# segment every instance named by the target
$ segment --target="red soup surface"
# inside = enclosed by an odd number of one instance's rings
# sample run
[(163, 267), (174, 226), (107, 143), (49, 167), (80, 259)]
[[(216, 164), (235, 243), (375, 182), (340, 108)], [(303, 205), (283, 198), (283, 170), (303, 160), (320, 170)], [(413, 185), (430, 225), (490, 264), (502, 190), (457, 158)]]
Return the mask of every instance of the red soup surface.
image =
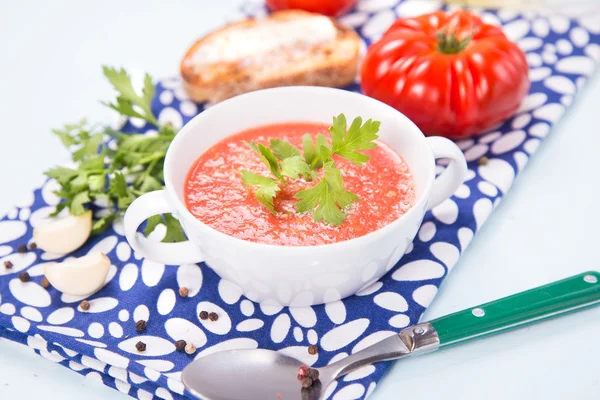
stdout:
[(186, 179), (185, 195), (187, 207), (196, 218), (215, 229), (228, 235), (249, 241), (290, 246), (306, 246), (333, 243), (355, 238), (376, 230), (394, 221), (410, 209), (415, 199), (415, 187), (410, 170), (402, 158), (385, 144), (378, 140), (377, 147), (364, 153), (372, 159), (360, 167), (335, 155), (335, 163), (342, 172), (345, 188), (359, 196), (361, 200), (354, 203), (345, 210), (348, 215), (347, 219), (338, 227), (315, 222), (310, 213), (302, 215), (295, 213), (294, 206), (297, 201), (293, 194), (317, 184), (299, 179), (282, 186), (274, 202), (278, 214), (274, 215), (258, 202), (254, 195), (254, 188), (243, 186), (240, 173), (243, 169), (269, 176), (269, 170), (255, 153), (244, 145), (243, 141), (254, 141), (268, 145), (270, 138), (287, 140), (301, 149), (302, 136), (308, 133), (316, 137), (320, 132), (329, 138), (328, 125), (319, 123), (282, 123), (262, 126), (243, 131), (227, 138), (213, 146), (200, 157), (191, 168)]

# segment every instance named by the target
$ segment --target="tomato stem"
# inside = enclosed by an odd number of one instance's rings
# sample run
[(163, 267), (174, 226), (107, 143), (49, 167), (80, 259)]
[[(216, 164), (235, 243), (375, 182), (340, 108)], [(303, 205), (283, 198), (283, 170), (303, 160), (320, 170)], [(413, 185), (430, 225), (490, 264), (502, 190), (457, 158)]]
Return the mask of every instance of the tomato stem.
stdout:
[(445, 29), (437, 32), (438, 46), (438, 51), (444, 54), (458, 54), (468, 46), (473, 37), (473, 32), (468, 36), (460, 41), (454, 32), (448, 33)]

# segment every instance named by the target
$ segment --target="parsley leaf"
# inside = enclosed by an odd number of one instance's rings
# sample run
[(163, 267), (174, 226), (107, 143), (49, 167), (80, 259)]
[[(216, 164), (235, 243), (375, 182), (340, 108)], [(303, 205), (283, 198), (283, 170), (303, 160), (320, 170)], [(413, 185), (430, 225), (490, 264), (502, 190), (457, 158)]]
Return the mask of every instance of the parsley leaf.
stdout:
[(244, 141), (244, 144), (258, 154), (261, 159), (266, 166), (269, 167), (271, 173), (279, 179), (282, 179), (281, 169), (274, 154), (270, 149), (259, 143), (257, 144), (253, 141), (249, 143)]
[(332, 148), (333, 154), (336, 154), (350, 161), (359, 166), (366, 162), (371, 158), (360, 152), (366, 150), (376, 147), (375, 141), (378, 137), (377, 133), (379, 130), (380, 122), (369, 119), (362, 125), (362, 117), (355, 118), (347, 132), (346, 131), (347, 122), (343, 113), (338, 116), (333, 118), (333, 124), (330, 128), (330, 132), (332, 137)]
[(116, 217), (116, 213), (110, 213), (95, 221), (94, 222), (92, 226), (92, 234), (96, 235), (104, 231), (113, 222)]
[(87, 173), (83, 172), (80, 172), (70, 183), (70, 187), (72, 191), (77, 192), (83, 191), (87, 189), (88, 187)]
[(285, 141), (278, 139), (270, 139), (270, 148), (277, 159), (282, 160), (292, 157), (301, 156), (300, 150), (287, 141)]
[(161, 182), (157, 181), (159, 180), (154, 177), (149, 175), (145, 176), (144, 175), (139, 186), (141, 191), (145, 193), (148, 192), (162, 189), (163, 186)]
[[(115, 103), (106, 103), (109, 107), (126, 116), (141, 118), (154, 125), (160, 125), (151, 110), (151, 102), (155, 92), (154, 86), (150, 77), (146, 74), (144, 80), (144, 85), (141, 96), (136, 93), (133, 87), (130, 77), (124, 69), (117, 70), (117, 69), (104, 66), (103, 71), (105, 76), (113, 86), (119, 93)], [(139, 110), (138, 112), (135, 107)]]
[(295, 205), (297, 213), (305, 213), (314, 210), (313, 219), (317, 222), (324, 222), (336, 226), (341, 225), (346, 218), (346, 214), (342, 210), (353, 202), (359, 200), (358, 196), (349, 191), (345, 190), (343, 186), (343, 179), (341, 173), (332, 162), (328, 162), (324, 167), (324, 177), (318, 184), (311, 188), (297, 192), (294, 197), (300, 200)]
[(83, 214), (86, 210), (83, 205), (91, 201), (88, 191), (84, 191), (76, 194), (73, 198), (71, 202), (70, 209), (71, 214), (76, 216)]
[(78, 150), (74, 151), (72, 157), (73, 161), (79, 161), (83, 160), (88, 157), (97, 155), (100, 146), (103, 138), (103, 134), (99, 133), (91, 136), (87, 138), (83, 142), (81, 146)]
[(316, 156), (312, 139), (312, 136), (309, 134), (305, 134), (302, 139), (303, 151), (303, 153), (305, 160), (307, 164), (312, 165), (313, 161), (314, 160)]
[(166, 228), (166, 232), (165, 236), (162, 241), (168, 243), (185, 241), (187, 239), (184, 233), (178, 220), (170, 214), (159, 214), (148, 218), (144, 232), (146, 236), (150, 235), (154, 231), (158, 225), (163, 224)]
[(83, 129), (86, 124), (86, 120), (82, 119), (79, 123), (73, 124), (66, 124), (63, 129), (53, 129), (52, 132), (59, 137), (63, 145), (68, 149), (71, 145), (80, 144), (80, 139), (78, 135)]
[[(146, 73), (144, 77), (144, 86), (142, 90), (143, 97), (144, 103), (145, 104), (151, 105), (151, 103), (154, 97), (155, 93), (155, 87), (149, 74)], [(152, 116), (152, 112), (150, 111), (150, 116), (151, 114)], [(151, 107), (147, 108), (150, 110)]]
[(270, 168), (271, 173), (281, 180), (282, 177), (281, 170), (276, 158), (270, 149), (259, 143), (258, 146), (262, 161)]
[(101, 174), (88, 176), (87, 180), (87, 184), (91, 192), (92, 191), (103, 191), (105, 188), (106, 181), (104, 173)]
[(310, 168), (308, 164), (304, 160), (301, 156), (297, 156), (289, 157), (282, 160), (281, 166), (281, 171), (282, 175), (286, 176), (293, 179), (298, 179), (300, 175), (307, 176), (310, 172)]
[(312, 170), (318, 169), (322, 167), (324, 162), (331, 156), (331, 149), (324, 135), (318, 133), (314, 146), (312, 141), (312, 137), (309, 133), (303, 136), (303, 147), (304, 157), (306, 161), (310, 166)]
[(127, 183), (123, 174), (119, 172), (116, 172), (113, 177), (110, 183), (109, 188), (109, 194), (117, 198), (117, 207), (121, 210), (125, 210), (133, 201), (136, 197), (134, 193), (128, 188)]
[(80, 170), (86, 170), (90, 171), (94, 170), (98, 171), (99, 170), (103, 170), (105, 165), (104, 160), (104, 154), (100, 154), (92, 157), (88, 157), (80, 162), (79, 167)]
[(127, 184), (124, 177), (122, 173), (116, 171), (113, 178), (110, 183), (110, 193), (114, 194), (118, 197), (124, 197), (128, 196)]
[(144, 230), (144, 234), (147, 236), (151, 234), (155, 229), (158, 225), (164, 223), (162, 215), (154, 215), (147, 219), (146, 225)]
[(181, 242), (187, 240), (185, 235), (178, 220), (170, 214), (164, 214), (166, 228), (166, 232), (165, 236), (162, 241), (168, 243), (177, 242)]
[(79, 175), (79, 172), (76, 170), (59, 166), (57, 166), (45, 172), (45, 175), (56, 180), (60, 184), (64, 186), (68, 184), (70, 180)]
[(317, 156), (315, 166), (316, 164), (316, 168), (320, 168), (325, 163), (330, 160), (330, 159), (332, 155), (333, 154), (331, 149), (328, 145), (324, 144), (320, 144), (319, 146), (314, 149), (317, 151)]
[(244, 170), (241, 173), (243, 183), (247, 186), (256, 186), (260, 187), (256, 190), (255, 195), (259, 202), (269, 209), (272, 213), (276, 213), (274, 206), (274, 198), (280, 189), (278, 185), (277, 180)]
[(51, 217), (55, 217), (64, 209), (68, 206), (68, 203), (66, 202), (62, 202), (58, 204), (57, 205), (54, 211), (50, 214), (48, 215)]
[(257, 145), (254, 141), (249, 142), (245, 141), (243, 141), (243, 144), (260, 156), (260, 152)]

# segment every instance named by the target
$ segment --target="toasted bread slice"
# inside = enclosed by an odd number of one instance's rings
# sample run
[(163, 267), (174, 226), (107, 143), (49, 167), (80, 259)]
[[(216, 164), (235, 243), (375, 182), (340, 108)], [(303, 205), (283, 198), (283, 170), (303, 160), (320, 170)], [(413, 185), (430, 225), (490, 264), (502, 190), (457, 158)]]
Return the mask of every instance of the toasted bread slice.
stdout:
[(194, 43), (183, 58), (180, 68), (186, 90), (193, 100), (199, 102), (207, 101), (216, 102), (244, 93), (270, 87), (302, 85), (339, 87), (351, 83), (357, 75), (360, 49), (360, 38), (355, 32), (336, 23), (333, 19), (317, 14), (296, 10), (276, 12), (264, 19), (249, 19), (228, 25), (211, 33)]

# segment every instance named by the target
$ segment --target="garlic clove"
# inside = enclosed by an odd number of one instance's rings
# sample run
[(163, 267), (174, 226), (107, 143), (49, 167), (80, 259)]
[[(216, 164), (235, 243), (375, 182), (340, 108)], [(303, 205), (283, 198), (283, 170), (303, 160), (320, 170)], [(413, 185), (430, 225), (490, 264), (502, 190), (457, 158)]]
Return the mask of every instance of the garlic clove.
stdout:
[(33, 236), (33, 240), (39, 248), (49, 253), (66, 254), (71, 252), (82, 246), (90, 236), (92, 227), (92, 211), (87, 211), (81, 215), (77, 216), (70, 215), (66, 217), (52, 220), (34, 229)]
[(110, 268), (111, 263), (109, 258), (101, 252), (94, 252), (85, 256), (58, 263), (45, 265), (44, 272), (46, 277), (53, 287), (63, 293), (76, 296), (80, 296), (92, 294), (101, 288), (104, 284)]

